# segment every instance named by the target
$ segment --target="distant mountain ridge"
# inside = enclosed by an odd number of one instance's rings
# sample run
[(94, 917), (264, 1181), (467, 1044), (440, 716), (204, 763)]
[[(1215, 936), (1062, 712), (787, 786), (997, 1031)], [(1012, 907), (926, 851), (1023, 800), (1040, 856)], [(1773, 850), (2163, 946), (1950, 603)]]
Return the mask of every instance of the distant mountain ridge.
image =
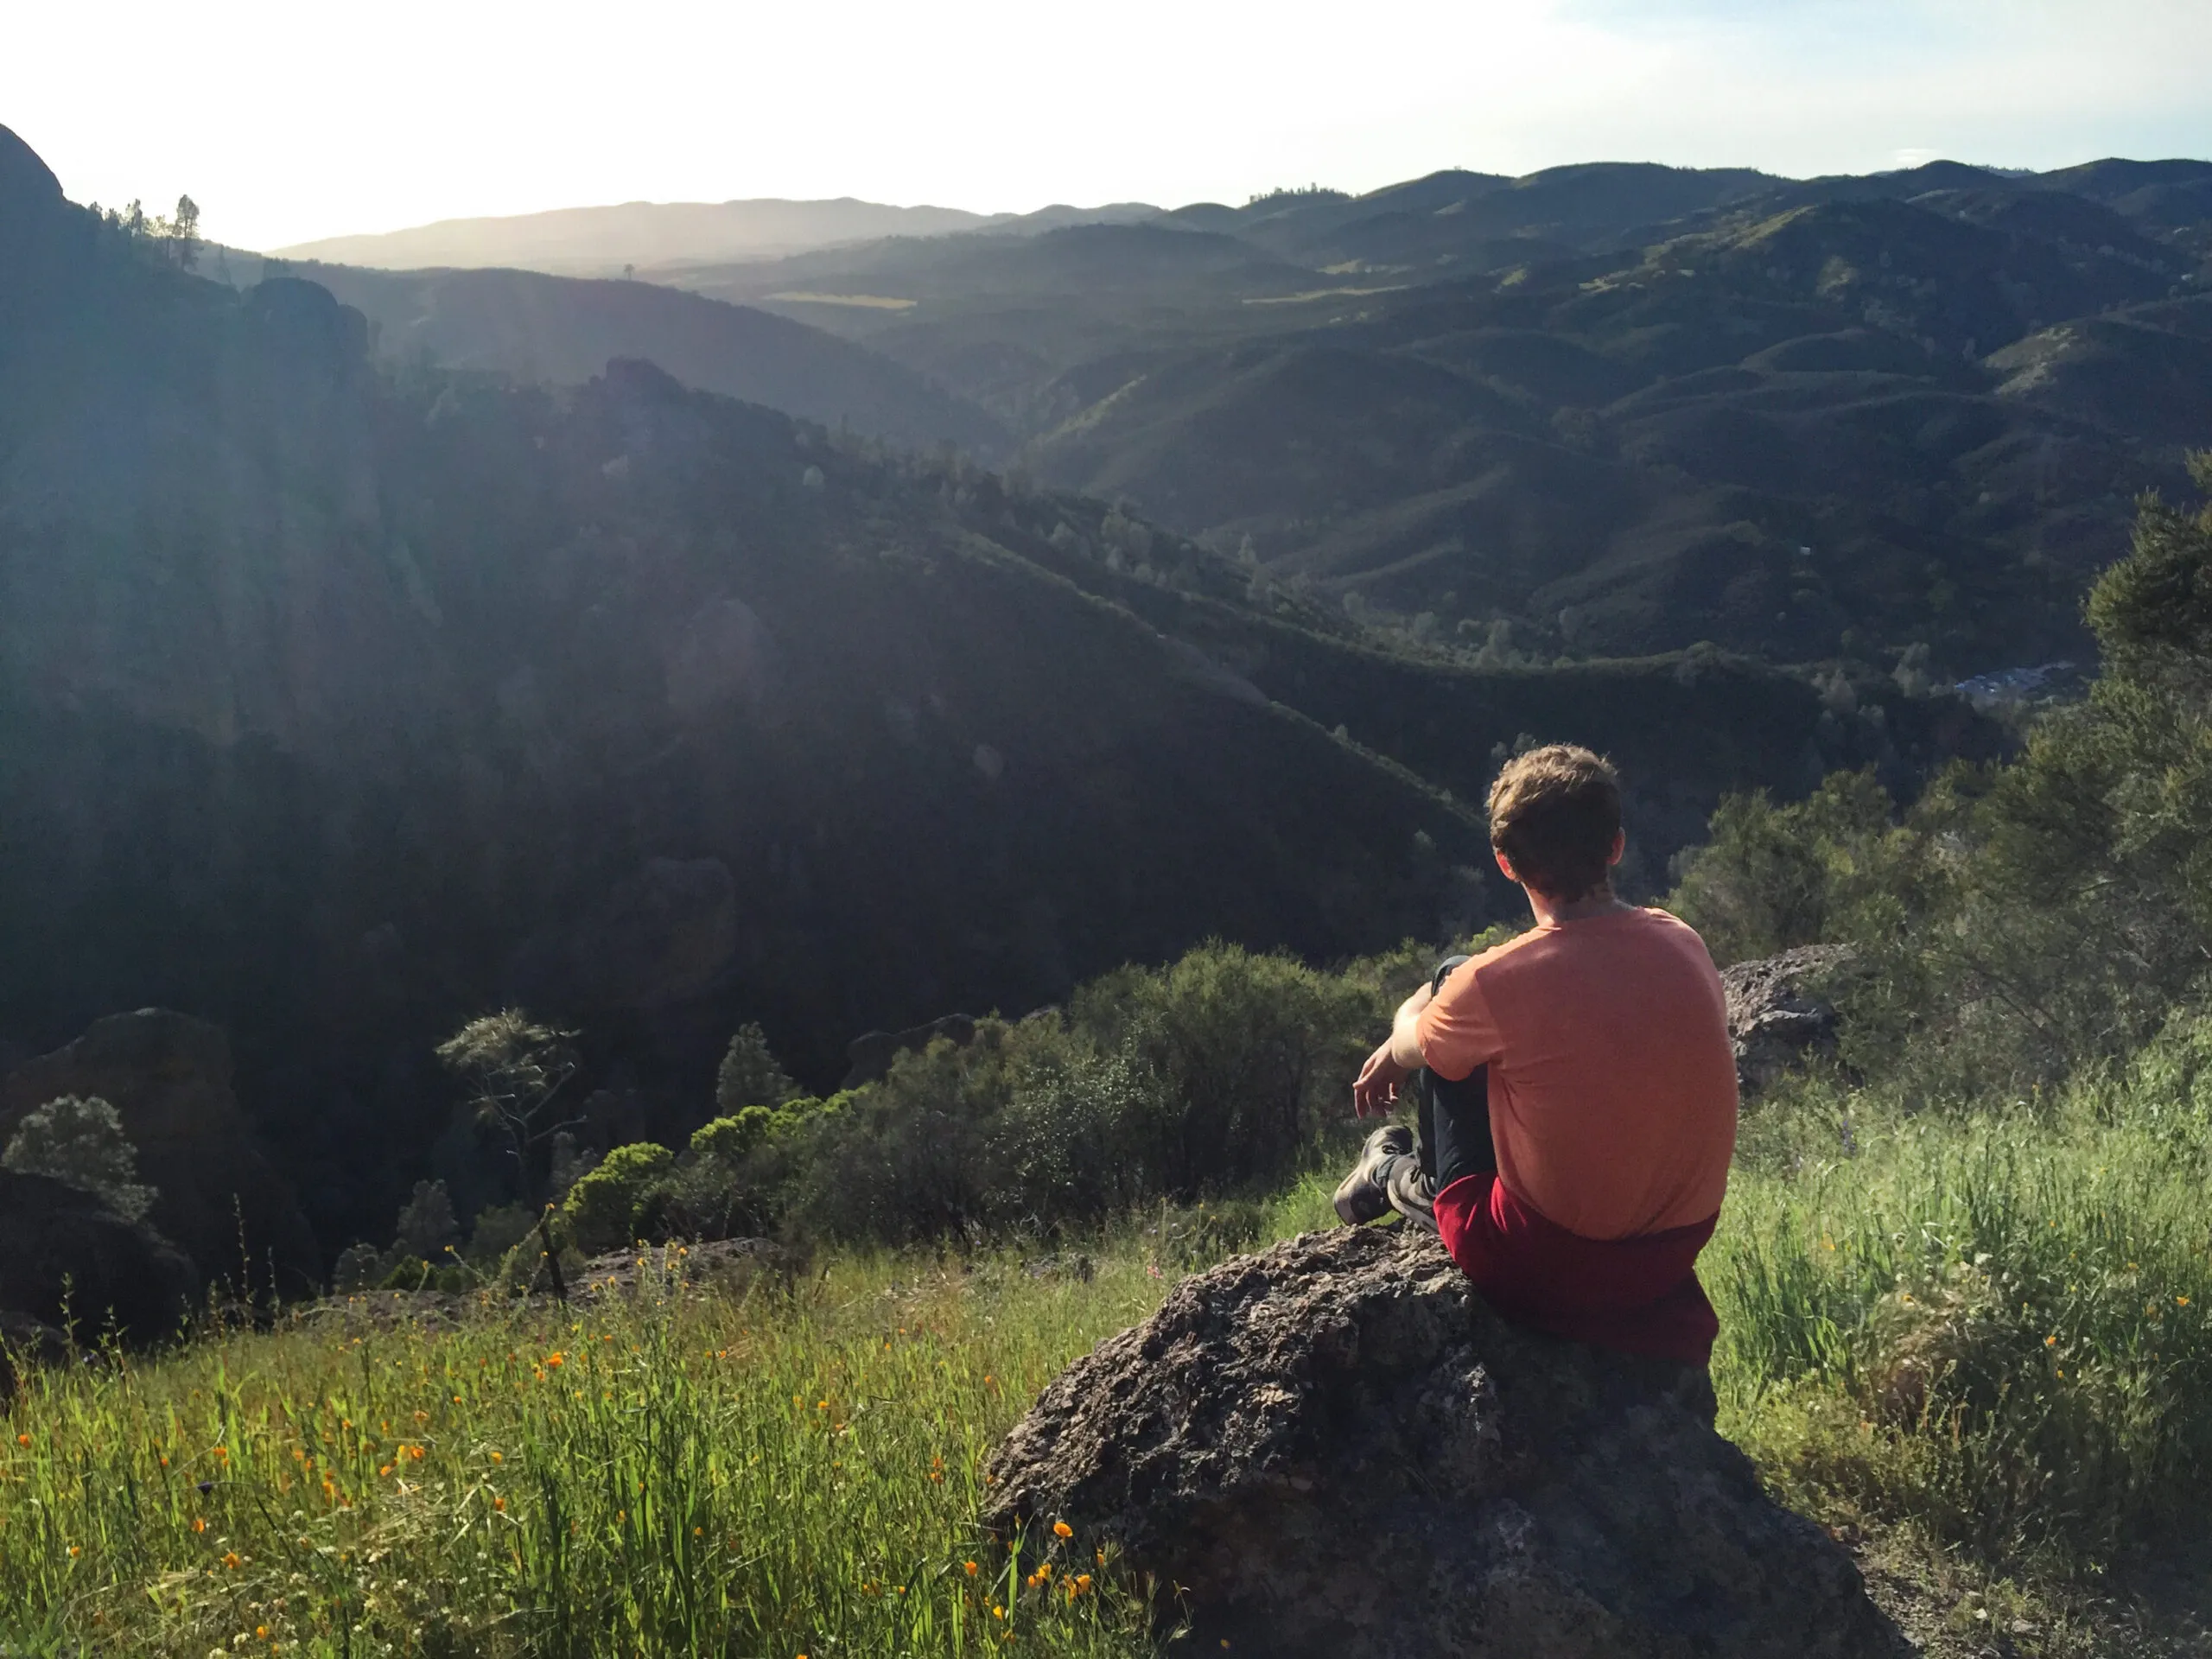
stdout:
[(553, 210), (532, 214), (449, 219), (392, 232), (327, 238), (270, 251), (278, 257), (388, 270), (507, 267), (563, 275), (613, 276), (630, 266), (666, 266), (774, 258), (890, 237), (931, 237), (975, 230), (1037, 231), (1068, 224), (1126, 221), (1155, 216), (1159, 210), (1147, 204), (1118, 204), (1090, 211), (1058, 204), (1028, 214), (983, 213), (929, 206), (896, 207), (847, 198), (804, 201), (769, 198), (709, 203), (632, 203)]
[[(1862, 714), (1841, 715), (1806, 677), (1709, 652), (1652, 661), (1491, 669), (1378, 650), (1338, 607), (1103, 503), (984, 472), (955, 452), (915, 456), (702, 391), (633, 359), (567, 385), (373, 357), (369, 319), (315, 282), (278, 276), (242, 292), (182, 271), (162, 249), (67, 202), (43, 164), (0, 128), (0, 1048), (50, 1049), (105, 1012), (160, 1004), (223, 1025), (234, 1039), (240, 1101), (330, 1245), (384, 1226), (448, 1129), (467, 1150), (430, 1046), (466, 1016), (512, 1001), (583, 1028), (594, 1089), (579, 1104), (599, 1145), (696, 1128), (730, 1031), (757, 1019), (806, 1081), (835, 1081), (849, 1038), (960, 1007), (1024, 1012), (1122, 961), (1160, 959), (1210, 934), (1325, 958), (1468, 930), (1494, 897), (1476, 801), (1497, 755), (1535, 730), (1606, 747), (1631, 771), (1637, 891), (1649, 892), (1726, 788), (1802, 789), (1834, 766), (1877, 766), (1899, 783), (1986, 737), (1966, 709), (1870, 682)], [(490, 273), (500, 307), (567, 304), (609, 285)]]
[(644, 359), (669, 367), (689, 385), (918, 449), (951, 443), (981, 458), (997, 459), (1007, 448), (1007, 433), (999, 420), (905, 364), (785, 316), (644, 282), (563, 277), (513, 270), (384, 271), (321, 264), (292, 268), (364, 314), (377, 326), (378, 353), (399, 360), (427, 359), (456, 369), (495, 371), (535, 384), (574, 385), (591, 379), (612, 358)]

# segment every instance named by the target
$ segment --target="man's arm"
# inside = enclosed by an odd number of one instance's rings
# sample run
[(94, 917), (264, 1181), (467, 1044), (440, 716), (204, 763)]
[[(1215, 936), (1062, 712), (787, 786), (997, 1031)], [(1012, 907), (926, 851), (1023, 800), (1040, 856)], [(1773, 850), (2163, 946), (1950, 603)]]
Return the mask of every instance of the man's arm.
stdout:
[(1432, 988), (1425, 982), (1401, 1005), (1395, 1015), (1390, 1035), (1369, 1058), (1352, 1089), (1355, 1115), (1362, 1118), (1385, 1115), (1395, 1103), (1400, 1084), (1424, 1063), (1418, 1035), (1418, 1019), (1432, 1001)]

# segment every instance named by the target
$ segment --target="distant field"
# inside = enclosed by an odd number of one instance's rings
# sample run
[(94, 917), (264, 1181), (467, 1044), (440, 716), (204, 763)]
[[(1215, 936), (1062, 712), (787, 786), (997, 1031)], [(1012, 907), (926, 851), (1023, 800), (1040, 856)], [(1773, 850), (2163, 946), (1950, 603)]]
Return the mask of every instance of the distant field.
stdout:
[(767, 296), (769, 300), (780, 302), (820, 304), (899, 311), (910, 308), (918, 303), (914, 299), (861, 294), (836, 294), (798, 291), (772, 293)]

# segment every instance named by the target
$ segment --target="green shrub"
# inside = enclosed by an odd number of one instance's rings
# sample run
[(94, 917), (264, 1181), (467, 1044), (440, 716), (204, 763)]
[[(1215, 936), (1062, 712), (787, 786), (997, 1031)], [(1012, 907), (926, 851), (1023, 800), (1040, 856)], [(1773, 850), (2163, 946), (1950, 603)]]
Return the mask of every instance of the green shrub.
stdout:
[(647, 1141), (613, 1148), (601, 1163), (575, 1183), (564, 1201), (563, 1211), (576, 1248), (589, 1255), (625, 1248), (639, 1237), (648, 1205), (675, 1162), (668, 1147)]
[(397, 1215), (392, 1256), (403, 1262), (425, 1261), (443, 1262), (447, 1249), (460, 1239), (459, 1227), (446, 1185), (442, 1180), (416, 1181), (408, 1202)]
[(798, 1096), (798, 1090), (768, 1047), (765, 1033), (758, 1023), (747, 1023), (732, 1038), (718, 1070), (715, 1095), (718, 1111), (725, 1117), (739, 1114), (748, 1107), (778, 1107)]
[(1198, 947), (1162, 969), (1126, 968), (1082, 988), (1070, 1004), (1069, 1023), (1103, 1051), (1122, 1052), (1159, 1090), (1152, 1179), (1160, 1195), (1185, 1198), (1287, 1177), (1309, 1160), (1317, 1146), (1340, 1137), (1347, 1123), (1350, 1084), (1390, 1010), (1349, 976), (1326, 975), (1287, 956), (1258, 954), (1217, 942)]
[(527, 1205), (517, 1205), (489, 1206), (477, 1213), (472, 1224), (469, 1239), (464, 1253), (470, 1263), (479, 1266), (498, 1265), (534, 1233), (538, 1217)]
[(692, 1159), (709, 1161), (734, 1171), (750, 1154), (766, 1141), (780, 1125), (790, 1121), (788, 1116), (770, 1106), (750, 1105), (732, 1116), (719, 1117), (694, 1132), (688, 1147)]
[(1866, 907), (1904, 877), (1891, 798), (1869, 772), (1835, 774), (1803, 802), (1777, 807), (1764, 791), (1725, 798), (1711, 819), (1709, 842), (1677, 856), (1677, 888), (1669, 906), (1700, 931), (1717, 961), (1724, 963), (1768, 956), (1789, 947), (1864, 935), (1870, 929)]
[(796, 1134), (833, 1105), (802, 1096), (777, 1107), (751, 1106), (709, 1122), (694, 1133), (688, 1147), (642, 1214), (658, 1236), (709, 1238), (772, 1235), (779, 1230), (791, 1201), (795, 1171), (800, 1160)]
[(118, 1109), (104, 1098), (70, 1096), (54, 1098), (25, 1115), (0, 1154), (0, 1165), (16, 1173), (47, 1176), (98, 1196), (110, 1209), (132, 1221), (143, 1217), (157, 1197), (157, 1189), (137, 1181), (137, 1151), (125, 1135)]
[(855, 1094), (841, 1111), (826, 1109), (790, 1141), (793, 1227), (836, 1237), (894, 1243), (1012, 1230), (1036, 1234), (1093, 1227), (1134, 1207), (1244, 1192), (1275, 1184), (1355, 1137), (1348, 1111), (1349, 1084), (1400, 995), (1426, 976), (1433, 953), (1408, 950), (1331, 975), (1288, 958), (1211, 943), (1162, 969), (1123, 968), (1078, 989), (1066, 1011), (1011, 1023), (986, 1019), (965, 1048), (944, 1040), (899, 1057), (881, 1083)]

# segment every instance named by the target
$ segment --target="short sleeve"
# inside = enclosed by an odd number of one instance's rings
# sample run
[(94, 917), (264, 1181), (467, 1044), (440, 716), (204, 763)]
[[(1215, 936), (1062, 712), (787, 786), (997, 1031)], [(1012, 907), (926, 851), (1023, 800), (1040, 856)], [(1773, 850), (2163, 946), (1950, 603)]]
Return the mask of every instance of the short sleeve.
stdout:
[(1426, 1066), (1441, 1078), (1455, 1081), (1467, 1077), (1475, 1069), (1499, 1057), (1503, 1045), (1491, 1009), (1480, 988), (1477, 971), (1483, 959), (1476, 957), (1456, 969), (1417, 1020), (1416, 1034)]

